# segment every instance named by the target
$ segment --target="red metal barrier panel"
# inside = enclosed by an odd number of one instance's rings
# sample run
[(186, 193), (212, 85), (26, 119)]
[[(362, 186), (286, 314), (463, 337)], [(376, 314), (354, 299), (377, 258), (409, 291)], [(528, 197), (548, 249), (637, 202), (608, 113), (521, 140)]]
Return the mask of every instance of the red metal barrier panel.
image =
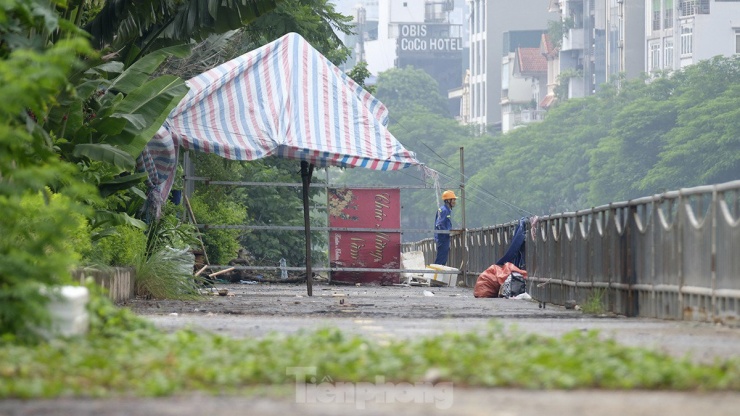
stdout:
[[(380, 229), (400, 229), (400, 189), (367, 189), (331, 188), (328, 193), (329, 197), (329, 226), (333, 228), (356, 228), (367, 229), (367, 231), (330, 231), (330, 261), (332, 267), (343, 268), (363, 268), (400, 269), (401, 236), (400, 232), (374, 231)], [(339, 271), (332, 273), (331, 278), (333, 282), (379, 284), (384, 285), (399, 283), (401, 274), (393, 272)]]

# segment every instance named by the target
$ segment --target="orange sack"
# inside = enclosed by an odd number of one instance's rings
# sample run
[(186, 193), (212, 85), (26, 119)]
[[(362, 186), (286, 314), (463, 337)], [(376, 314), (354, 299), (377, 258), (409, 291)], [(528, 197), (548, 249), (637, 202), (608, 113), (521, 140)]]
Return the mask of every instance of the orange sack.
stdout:
[(477, 298), (494, 298), (498, 296), (501, 286), (512, 272), (517, 272), (526, 278), (528, 273), (524, 270), (517, 267), (512, 263), (508, 262), (501, 266), (495, 264), (492, 265), (478, 276), (474, 289), (474, 296)]

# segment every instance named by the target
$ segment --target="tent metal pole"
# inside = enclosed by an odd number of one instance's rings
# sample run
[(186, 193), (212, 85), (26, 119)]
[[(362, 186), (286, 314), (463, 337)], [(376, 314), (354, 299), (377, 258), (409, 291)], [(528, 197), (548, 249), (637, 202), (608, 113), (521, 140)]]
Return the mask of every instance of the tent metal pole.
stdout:
[(462, 225), (461, 229), (462, 247), (462, 256), (460, 270), (463, 276), (463, 281), (467, 283), (468, 255), (467, 235), (466, 214), (466, 199), (465, 190), (466, 180), (464, 170), (464, 147), (460, 147), (460, 161), (461, 181), (460, 185), (461, 201), (461, 214)]
[(311, 178), (313, 173), (314, 165), (305, 161), (301, 161), (301, 173), (303, 188), (302, 187), (304, 215), (306, 249), (306, 273), (307, 295), (312, 297), (312, 278), (311, 245), (310, 221), (309, 198), (309, 187), (311, 182)]

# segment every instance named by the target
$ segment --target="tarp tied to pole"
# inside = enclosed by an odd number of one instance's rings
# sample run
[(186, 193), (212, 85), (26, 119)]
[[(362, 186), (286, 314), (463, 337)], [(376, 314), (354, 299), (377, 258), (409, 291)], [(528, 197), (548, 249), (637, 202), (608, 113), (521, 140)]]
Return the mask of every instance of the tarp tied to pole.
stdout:
[(388, 113), (384, 105), (361, 87), (317, 51), (299, 35), (291, 33), (273, 42), (188, 80), (190, 90), (169, 116), (140, 158), (139, 164), (149, 172), (150, 185), (156, 190), (151, 201), (157, 206), (165, 199), (171, 187), (177, 162), (177, 149), (180, 145), (186, 149), (216, 154), (232, 160), (253, 160), (273, 156), (302, 160), (316, 166), (364, 167), (375, 170), (395, 170), (420, 164), (413, 153), (405, 149), (386, 128)]
[(306, 239), (306, 275), (308, 294), (311, 295), (310, 231), (308, 189), (314, 167), (332, 166), (369, 168), (375, 170), (395, 170), (421, 164), (412, 152), (405, 149), (386, 128), (388, 113), (385, 107), (297, 34), (288, 34), (273, 42), (188, 80), (190, 91), (173, 110), (139, 158), (139, 168), (147, 170), (149, 181), (149, 208), (157, 217), (173, 183), (179, 146), (192, 150), (215, 154), (233, 160), (254, 160), (270, 156), (275, 156), (300, 160), (303, 189), (304, 216)]

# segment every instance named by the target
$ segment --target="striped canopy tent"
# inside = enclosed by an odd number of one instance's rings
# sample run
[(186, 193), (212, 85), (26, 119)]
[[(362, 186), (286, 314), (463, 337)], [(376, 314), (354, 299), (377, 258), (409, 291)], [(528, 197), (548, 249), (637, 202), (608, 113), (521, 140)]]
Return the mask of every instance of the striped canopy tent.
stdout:
[(216, 154), (231, 160), (254, 160), (270, 156), (275, 156), (300, 160), (303, 182), (304, 216), (306, 232), (307, 293), (311, 295), (311, 275), (308, 194), (313, 168), (326, 166), (361, 167), (377, 170), (395, 170), (421, 164), (413, 152), (407, 151), (387, 129), (388, 112), (384, 105), (335, 66), (299, 35), (291, 33), (273, 42), (212, 69), (187, 81), (190, 91), (173, 110), (139, 158), (139, 166), (148, 172), (150, 190), (149, 201), (157, 215), (172, 186), (179, 148)]

